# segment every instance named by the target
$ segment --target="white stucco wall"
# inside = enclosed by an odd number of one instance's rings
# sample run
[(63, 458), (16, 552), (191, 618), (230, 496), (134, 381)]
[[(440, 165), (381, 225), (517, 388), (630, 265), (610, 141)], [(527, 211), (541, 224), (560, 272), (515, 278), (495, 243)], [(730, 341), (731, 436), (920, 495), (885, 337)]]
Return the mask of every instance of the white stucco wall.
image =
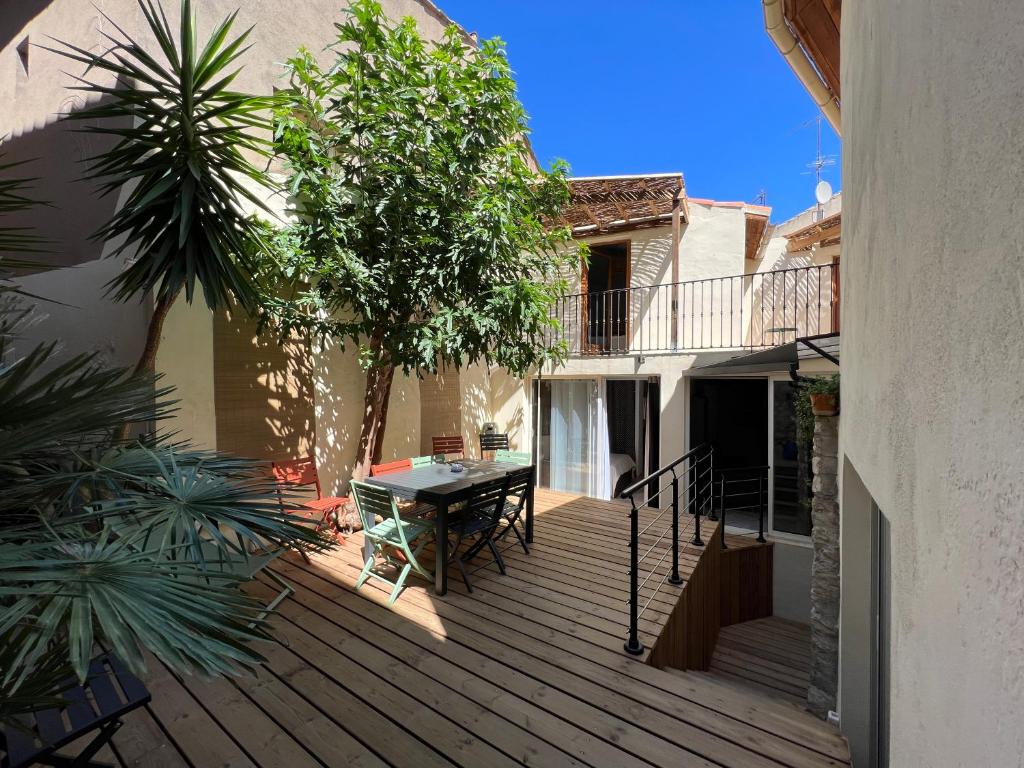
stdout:
[[(1024, 133), (1020, 129), (1024, 106), (1024, 5), (1017, 0), (988, 0), (972, 3), (864, 0), (844, 4), (842, 22), (844, 223), (843, 244), (842, 452), (892, 525), (892, 766), (1012, 766), (1024, 762), (1024, 419), (1024, 215)], [(864, 552), (843, 547), (843, 570), (854, 568)], [(843, 646), (843, 659), (866, 653), (865, 647)]]
[(741, 205), (710, 204), (691, 199), (688, 203), (689, 222), (682, 227), (681, 248), (680, 281), (684, 281), (743, 274), (744, 269), (745, 241), (745, 215)]

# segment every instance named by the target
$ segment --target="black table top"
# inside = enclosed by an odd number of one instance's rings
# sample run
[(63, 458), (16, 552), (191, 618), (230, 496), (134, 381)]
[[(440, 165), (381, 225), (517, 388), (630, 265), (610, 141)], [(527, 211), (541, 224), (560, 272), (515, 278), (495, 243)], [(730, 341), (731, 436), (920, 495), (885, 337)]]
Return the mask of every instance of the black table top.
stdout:
[(389, 489), (397, 496), (422, 501), (430, 501), (445, 498), (451, 499), (468, 492), (474, 484), (504, 475), (523, 466), (516, 463), (475, 460), (466, 459), (460, 462), (465, 468), (463, 472), (451, 472), (450, 464), (432, 464), (379, 476), (367, 478), (365, 482)]

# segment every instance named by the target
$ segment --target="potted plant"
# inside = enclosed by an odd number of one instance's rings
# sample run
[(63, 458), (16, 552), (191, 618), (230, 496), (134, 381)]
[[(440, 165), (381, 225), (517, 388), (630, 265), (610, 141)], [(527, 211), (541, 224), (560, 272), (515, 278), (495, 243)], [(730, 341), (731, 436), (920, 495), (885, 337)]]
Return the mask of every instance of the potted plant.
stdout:
[(812, 413), (816, 416), (834, 416), (838, 414), (839, 408), (839, 374), (811, 379), (804, 387), (805, 394), (809, 397)]

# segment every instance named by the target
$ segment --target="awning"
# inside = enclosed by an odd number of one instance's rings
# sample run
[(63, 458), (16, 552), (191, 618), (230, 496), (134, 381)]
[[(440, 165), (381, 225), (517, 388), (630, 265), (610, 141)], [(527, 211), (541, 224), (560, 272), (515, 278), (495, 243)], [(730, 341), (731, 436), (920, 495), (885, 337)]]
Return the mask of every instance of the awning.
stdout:
[(699, 370), (703, 374), (711, 375), (716, 374), (727, 375), (745, 373), (788, 372), (791, 365), (798, 362), (797, 347), (797, 341), (775, 347), (750, 353), (741, 354), (729, 359), (701, 366), (695, 366), (693, 370)]

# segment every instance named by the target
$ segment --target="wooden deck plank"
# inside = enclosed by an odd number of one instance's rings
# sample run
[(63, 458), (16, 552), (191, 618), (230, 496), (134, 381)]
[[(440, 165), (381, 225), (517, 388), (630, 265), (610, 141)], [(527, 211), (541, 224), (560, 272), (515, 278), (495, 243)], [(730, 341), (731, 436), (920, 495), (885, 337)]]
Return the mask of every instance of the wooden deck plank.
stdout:
[[(525, 668), (544, 664), (544, 679), (549, 682), (568, 670), (571, 678), (562, 681), (582, 700), (590, 702), (600, 698), (587, 683), (596, 678), (610, 691), (623, 692), (629, 697), (657, 709), (670, 711), (675, 716), (686, 713), (678, 728), (691, 721), (699, 722), (702, 727), (735, 738), (754, 749), (764, 749), (791, 761), (783, 764), (816, 765), (839, 765), (826, 756), (814, 755), (794, 745), (821, 727), (820, 721), (813, 721), (813, 728), (801, 731), (798, 727), (795, 743), (790, 743), (745, 725), (739, 726), (732, 720), (686, 702), (672, 701), (665, 691), (648, 689), (595, 663), (591, 659), (609, 659), (629, 670), (644, 670), (663, 679), (668, 675), (636, 662), (621, 652), (604, 651), (596, 646), (583, 647), (532, 622), (519, 622), (502, 609), (489, 606), (477, 599), (477, 591), (458, 600), (453, 596), (436, 602), (425, 589), (411, 590), (394, 606), (394, 611), (416, 620), (419, 610), (430, 611), (436, 618), (438, 627), (451, 634), (459, 627), (469, 632), (470, 638), (491, 637), (498, 645), (491, 648), (492, 653), (530, 654), (523, 660), (511, 662)], [(358, 569), (358, 560), (353, 558), (343, 565), (343, 559), (336, 556), (320, 561), (331, 572), (340, 567), (341, 580), (354, 579)], [(758, 756), (748, 753), (738, 765), (757, 764)], [(381, 588), (374, 597), (382, 603), (386, 598), (387, 591)], [(635, 704), (619, 709), (635, 712)], [(360, 594), (374, 595), (364, 587)]]
[[(115, 743), (130, 765), (383, 766), (645, 766), (656, 765), (795, 768), (849, 765), (844, 740), (831, 728), (779, 697), (749, 693), (723, 672), (715, 679), (654, 669), (621, 651), (626, 631), (628, 505), (537, 490), (536, 542), (527, 556), (511, 538), (504, 554), (510, 574), (502, 577), (492, 566), (473, 574), (470, 594), (453, 571), (450, 594), (439, 598), (425, 581), (414, 578), (393, 607), (386, 606), (388, 590), (372, 580), (357, 591), (352, 588), (361, 563), (361, 536), (353, 535), (338, 551), (315, 557), (309, 565), (284, 557), (273, 567), (297, 589), (270, 621), (276, 641), (260, 647), (268, 663), (252, 677), (208, 683), (158, 674), (146, 680), (155, 694), (152, 709)], [(653, 597), (640, 625), (646, 643), (655, 641), (675, 607), (680, 588), (663, 585), (670, 566), (667, 556), (641, 594), (642, 602)], [(760, 647), (774, 656), (762, 660), (762, 673), (770, 680), (782, 671), (798, 641), (799, 628), (781, 625)], [(723, 665), (748, 661), (753, 622), (723, 646)], [(667, 537), (658, 542), (667, 514), (640, 539), (652, 566), (668, 549)], [(701, 548), (683, 547), (680, 571), (686, 580), (701, 559)], [(639, 509), (641, 528), (658, 518), (658, 510)], [(270, 587), (259, 581), (246, 588), (261, 596), (269, 595)], [(705, 521), (702, 533), (709, 538), (716, 524)]]

